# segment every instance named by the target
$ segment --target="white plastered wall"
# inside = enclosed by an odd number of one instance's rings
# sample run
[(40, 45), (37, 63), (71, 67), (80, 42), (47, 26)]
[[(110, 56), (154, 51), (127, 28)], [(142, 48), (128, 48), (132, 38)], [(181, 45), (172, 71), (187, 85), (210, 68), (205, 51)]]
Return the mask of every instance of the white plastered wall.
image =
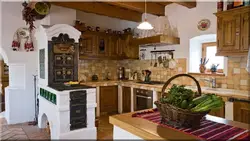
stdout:
[[(38, 60), (37, 49), (33, 52), (25, 52), (23, 48), (18, 52), (12, 51), (11, 45), (15, 31), (21, 27), (27, 27), (25, 21), (22, 20), (22, 2), (8, 2), (4, 1), (6, 2), (1, 2), (1, 35), (1, 48), (0, 52), (3, 57), (8, 58), (6, 62), (9, 66), (9, 72), (10, 76), (9, 85), (5, 90), (5, 102), (6, 106), (5, 117), (8, 123), (11, 124), (30, 121), (34, 120), (35, 113), (34, 104), (34, 86), (33, 75), (37, 75), (37, 66)], [(42, 20), (35, 22), (35, 26), (38, 27), (42, 24), (49, 25), (53, 22), (53, 24), (57, 24), (57, 19), (59, 23), (66, 22), (64, 23), (68, 24), (73, 21), (76, 17), (75, 10), (64, 8), (56, 7), (52, 6), (52, 11), (56, 11), (54, 9), (61, 11), (65, 17), (59, 16), (59, 12), (51, 14)], [(34, 46), (36, 46), (36, 42), (34, 39)]]

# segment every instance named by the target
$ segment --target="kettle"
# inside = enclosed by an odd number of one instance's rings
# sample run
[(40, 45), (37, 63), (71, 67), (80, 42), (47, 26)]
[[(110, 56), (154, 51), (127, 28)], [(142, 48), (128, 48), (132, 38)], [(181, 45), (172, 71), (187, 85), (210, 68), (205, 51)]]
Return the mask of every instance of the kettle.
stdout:
[(93, 75), (92, 77), (92, 81), (97, 81), (98, 80), (98, 76), (97, 75)]

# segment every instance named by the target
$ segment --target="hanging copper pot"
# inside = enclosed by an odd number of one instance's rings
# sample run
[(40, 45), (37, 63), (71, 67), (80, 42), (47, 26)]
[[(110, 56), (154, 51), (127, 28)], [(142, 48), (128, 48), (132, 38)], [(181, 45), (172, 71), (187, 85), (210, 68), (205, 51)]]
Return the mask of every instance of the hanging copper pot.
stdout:
[(51, 6), (52, 5), (48, 2), (29, 2), (28, 6), (31, 8), (32, 12), (33, 15), (34, 13), (34, 17), (36, 20), (40, 20), (43, 19), (47, 14), (48, 16)]

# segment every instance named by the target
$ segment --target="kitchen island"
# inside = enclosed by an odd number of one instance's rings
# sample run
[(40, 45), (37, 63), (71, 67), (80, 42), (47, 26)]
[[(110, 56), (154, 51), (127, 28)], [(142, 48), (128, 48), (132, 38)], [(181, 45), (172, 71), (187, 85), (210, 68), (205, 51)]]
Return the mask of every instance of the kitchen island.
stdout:
[[(113, 135), (113, 139), (132, 139), (153, 140), (199, 140), (202, 139), (198, 137), (175, 129), (163, 127), (156, 123), (154, 123), (148, 120), (137, 117), (132, 117), (132, 114), (134, 114), (134, 112), (130, 113), (129, 113), (111, 116), (109, 117), (109, 121), (114, 127)], [(207, 114), (206, 119), (206, 120), (213, 121), (218, 123), (222, 123), (227, 125), (231, 125), (231, 126), (249, 130), (250, 129), (249, 124), (246, 124), (238, 122), (228, 120), (221, 118), (208, 115)]]

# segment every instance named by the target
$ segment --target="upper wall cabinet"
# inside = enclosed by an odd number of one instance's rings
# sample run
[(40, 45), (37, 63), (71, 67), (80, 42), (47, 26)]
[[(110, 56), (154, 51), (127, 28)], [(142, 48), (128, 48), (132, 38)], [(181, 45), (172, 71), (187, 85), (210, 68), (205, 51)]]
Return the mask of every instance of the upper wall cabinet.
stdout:
[(138, 59), (139, 57), (139, 47), (137, 46), (132, 46), (130, 43), (131, 38), (132, 40), (132, 35), (128, 34), (116, 35), (118, 34), (108, 34), (101, 32), (97, 32), (85, 31), (87, 32), (83, 32), (79, 41), (79, 58), (82, 59)]
[(217, 47), (218, 47), (216, 55), (221, 56), (236, 56), (245, 55), (247, 54), (250, 43), (250, 24), (249, 20), (250, 14), (250, 6), (247, 6), (230, 10), (229, 10), (216, 13), (217, 19)]

